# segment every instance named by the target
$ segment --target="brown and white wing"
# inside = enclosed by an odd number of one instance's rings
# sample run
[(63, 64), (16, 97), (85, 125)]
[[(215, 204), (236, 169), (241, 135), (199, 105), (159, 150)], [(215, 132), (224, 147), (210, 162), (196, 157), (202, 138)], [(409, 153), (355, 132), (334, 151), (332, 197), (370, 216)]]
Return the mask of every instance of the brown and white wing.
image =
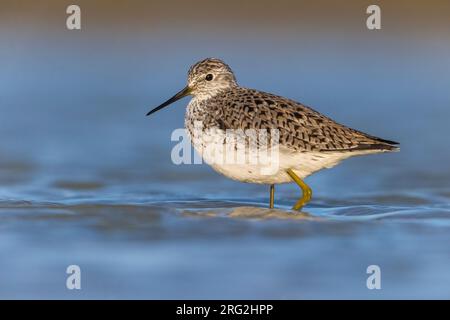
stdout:
[(398, 150), (397, 142), (378, 138), (340, 124), (312, 109), (300, 103), (275, 95), (251, 89), (241, 88), (237, 90), (228, 91), (213, 98), (214, 102), (209, 105), (215, 109), (215, 122), (224, 129), (263, 129), (270, 130), (275, 129), (279, 130), (280, 143), (297, 151), (340, 151), (345, 152), (370, 150), (383, 152)]

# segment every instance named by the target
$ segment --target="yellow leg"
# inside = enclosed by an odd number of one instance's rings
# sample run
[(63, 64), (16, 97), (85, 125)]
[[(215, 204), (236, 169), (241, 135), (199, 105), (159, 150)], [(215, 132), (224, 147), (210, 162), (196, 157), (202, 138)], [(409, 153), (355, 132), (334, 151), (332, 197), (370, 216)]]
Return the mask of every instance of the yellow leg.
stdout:
[(312, 196), (312, 191), (310, 187), (301, 179), (295, 174), (293, 170), (289, 169), (286, 172), (292, 179), (302, 190), (302, 196), (296, 203), (293, 208), (295, 210), (301, 210), (303, 206), (311, 200)]
[(274, 200), (275, 186), (276, 185), (272, 184), (270, 186), (270, 200), (269, 205), (270, 209), (273, 209), (274, 207)]

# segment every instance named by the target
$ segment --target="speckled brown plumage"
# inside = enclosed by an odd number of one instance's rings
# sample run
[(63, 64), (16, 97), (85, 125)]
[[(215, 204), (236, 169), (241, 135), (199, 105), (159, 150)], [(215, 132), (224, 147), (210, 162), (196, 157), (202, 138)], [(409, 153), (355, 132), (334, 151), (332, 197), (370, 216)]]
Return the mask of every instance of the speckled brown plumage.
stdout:
[[(186, 110), (185, 125), (193, 146), (206, 162), (220, 173), (232, 179), (246, 182), (268, 184), (285, 183), (300, 180), (319, 170), (332, 167), (349, 157), (398, 150), (395, 142), (375, 137), (337, 123), (331, 119), (310, 108), (292, 100), (268, 93), (239, 86), (234, 74), (229, 66), (219, 59), (209, 58), (196, 63), (189, 70), (187, 87), (147, 114), (152, 114), (186, 95), (193, 96)], [(252, 160), (259, 160), (260, 151), (270, 151), (269, 164)], [(240, 163), (234, 156), (233, 150), (239, 151), (245, 161)], [(266, 138), (247, 135), (250, 130), (258, 134), (267, 133)], [(222, 159), (232, 159), (231, 163)], [(230, 141), (229, 133), (234, 136)]]
[(223, 91), (207, 100), (199, 101), (197, 106), (194, 106), (190, 120), (202, 121), (204, 126), (208, 128), (215, 127), (222, 130), (231, 129), (278, 129), (280, 134), (280, 144), (298, 151), (336, 151), (349, 152), (357, 150), (377, 149), (382, 150), (394, 150), (396, 142), (375, 137), (350, 128), (340, 124), (312, 109), (297, 102), (278, 96), (256, 90), (239, 87), (235, 87)]

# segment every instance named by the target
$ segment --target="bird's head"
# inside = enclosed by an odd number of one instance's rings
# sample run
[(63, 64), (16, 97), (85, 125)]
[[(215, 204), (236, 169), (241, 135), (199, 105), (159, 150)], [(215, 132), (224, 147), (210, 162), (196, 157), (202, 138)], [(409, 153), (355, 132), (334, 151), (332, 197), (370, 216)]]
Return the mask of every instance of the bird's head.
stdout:
[(188, 83), (186, 87), (164, 103), (150, 111), (147, 115), (149, 115), (161, 109), (186, 96), (191, 95), (200, 100), (208, 99), (223, 91), (238, 86), (233, 72), (229, 66), (219, 59), (213, 58), (207, 58), (191, 66), (188, 73)]

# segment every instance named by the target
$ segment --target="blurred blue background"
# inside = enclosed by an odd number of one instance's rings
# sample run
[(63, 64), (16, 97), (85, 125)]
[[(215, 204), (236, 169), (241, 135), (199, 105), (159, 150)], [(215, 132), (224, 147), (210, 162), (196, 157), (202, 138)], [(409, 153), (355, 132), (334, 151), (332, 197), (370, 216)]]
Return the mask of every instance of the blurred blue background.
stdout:
[[(278, 1), (212, 3), (198, 0), (192, 3), (133, 1), (121, 4), (110, 1), (77, 1), (82, 10), (82, 31), (69, 31), (65, 27), (67, 1), (1, 1), (0, 10), (0, 222), (0, 298), (450, 298), (449, 207), (450, 156), (447, 130), (450, 117), (450, 39), (447, 2), (382, 1), (382, 30), (369, 32), (365, 25), (367, 1), (332, 2)], [(331, 170), (323, 171), (307, 179), (316, 195), (304, 217), (295, 218), (285, 212), (299, 194), (294, 185), (279, 186), (276, 194), (277, 214), (265, 210), (269, 188), (229, 181), (205, 165), (173, 165), (170, 158), (172, 130), (182, 127), (187, 98), (149, 119), (144, 114), (185, 86), (188, 66), (208, 56), (221, 58), (234, 68), (239, 84), (288, 97), (310, 106), (344, 124), (380, 137), (401, 142), (401, 153), (352, 158)], [(76, 292), (65, 289), (65, 267), (77, 263), (83, 271), (83, 290)], [(379, 264), (383, 273), (383, 290), (374, 292), (365, 287), (367, 265)]]

